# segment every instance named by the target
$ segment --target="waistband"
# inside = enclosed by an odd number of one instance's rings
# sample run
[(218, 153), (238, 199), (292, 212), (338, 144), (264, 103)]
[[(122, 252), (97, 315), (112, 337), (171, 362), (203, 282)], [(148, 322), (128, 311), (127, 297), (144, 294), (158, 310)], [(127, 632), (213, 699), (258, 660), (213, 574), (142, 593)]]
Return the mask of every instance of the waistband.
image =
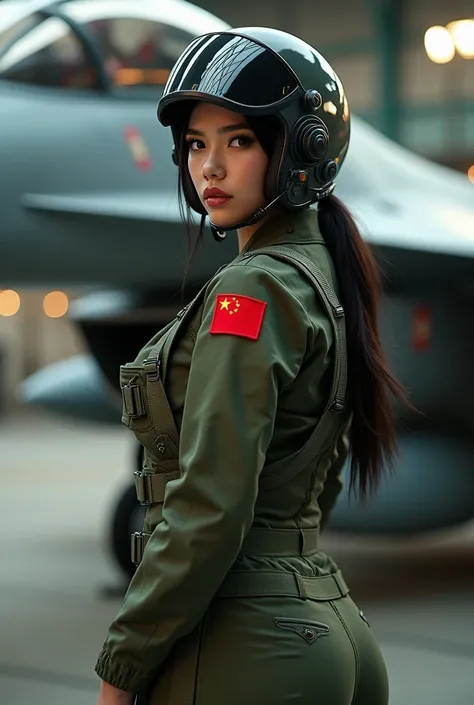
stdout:
[(305, 577), (295, 573), (279, 571), (259, 571), (230, 571), (225, 578), (216, 594), (216, 598), (256, 597), (269, 596), (284, 596), (317, 601), (327, 601), (339, 599), (349, 594), (349, 590), (339, 570), (332, 574), (324, 576)]

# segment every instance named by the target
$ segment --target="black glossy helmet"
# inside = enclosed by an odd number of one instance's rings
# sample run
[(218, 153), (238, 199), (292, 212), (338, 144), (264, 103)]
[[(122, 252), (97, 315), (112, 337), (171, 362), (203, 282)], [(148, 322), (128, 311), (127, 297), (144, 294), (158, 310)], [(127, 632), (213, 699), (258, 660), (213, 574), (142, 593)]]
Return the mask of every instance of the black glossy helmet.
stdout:
[[(165, 126), (171, 126), (176, 149), (178, 150), (183, 129), (183, 101), (206, 101), (250, 117), (275, 116), (282, 126), (269, 164), (265, 193), (269, 202), (277, 201), (287, 209), (300, 209), (328, 195), (334, 187), (334, 180), (345, 158), (350, 138), (350, 114), (342, 83), (327, 61), (311, 46), (291, 34), (270, 28), (251, 27), (211, 33), (196, 38), (181, 55), (171, 72), (158, 106), (158, 120)], [(189, 205), (199, 213), (206, 214), (189, 176), (183, 182), (184, 194)]]

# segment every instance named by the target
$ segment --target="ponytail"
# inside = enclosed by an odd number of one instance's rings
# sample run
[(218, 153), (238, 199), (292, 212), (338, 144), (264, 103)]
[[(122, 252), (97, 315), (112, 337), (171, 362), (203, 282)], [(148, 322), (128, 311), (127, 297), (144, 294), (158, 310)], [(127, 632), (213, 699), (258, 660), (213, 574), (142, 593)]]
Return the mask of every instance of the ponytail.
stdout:
[(335, 267), (339, 286), (341, 303), (345, 312), (347, 339), (348, 377), (348, 396), (352, 411), (352, 421), (350, 435), (351, 462), (350, 469), (350, 490), (356, 488), (362, 498), (377, 488), (385, 468), (391, 469), (396, 452), (396, 432), (394, 415), (390, 402), (390, 395), (406, 401), (405, 392), (387, 367), (379, 336), (377, 312), (382, 289), (379, 271), (369, 245), (364, 241), (349, 211), (337, 197), (330, 195), (320, 201), (318, 208), (318, 219), (320, 230)]

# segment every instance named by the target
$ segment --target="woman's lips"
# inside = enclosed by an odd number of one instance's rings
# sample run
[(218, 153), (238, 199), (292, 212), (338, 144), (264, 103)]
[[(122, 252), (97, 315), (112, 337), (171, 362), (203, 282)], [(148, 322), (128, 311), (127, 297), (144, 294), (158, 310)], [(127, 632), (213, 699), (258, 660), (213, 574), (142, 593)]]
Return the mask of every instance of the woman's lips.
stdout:
[(226, 204), (230, 200), (231, 196), (217, 187), (206, 187), (203, 193), (204, 199), (207, 203), (209, 207), (213, 208), (220, 207)]
[(205, 199), (208, 205), (212, 208), (214, 208), (222, 206), (226, 204), (230, 201), (231, 197), (212, 196)]

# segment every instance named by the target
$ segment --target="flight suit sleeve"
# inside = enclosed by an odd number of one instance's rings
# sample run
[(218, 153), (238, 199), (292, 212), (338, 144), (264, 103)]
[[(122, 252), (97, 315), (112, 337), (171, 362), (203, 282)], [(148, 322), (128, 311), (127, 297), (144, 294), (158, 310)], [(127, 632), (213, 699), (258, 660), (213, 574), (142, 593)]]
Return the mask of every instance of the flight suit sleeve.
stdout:
[[(161, 520), (146, 546), (143, 559), (132, 580), (120, 611), (110, 630), (96, 667), (96, 672), (102, 679), (123, 690), (138, 692), (145, 689), (177, 640), (192, 631), (198, 623), (238, 554), (244, 538), (252, 524), (260, 474), (272, 436), (279, 392), (294, 380), (301, 366), (312, 329), (305, 309), (300, 301), (276, 276), (252, 263), (229, 266), (219, 274), (208, 290), (190, 367), (180, 438), (180, 478), (167, 484)], [(251, 338), (231, 333), (215, 334), (215, 313), (228, 299), (241, 303), (246, 297), (265, 306), (257, 337), (254, 319)], [(237, 327), (245, 332), (245, 321), (241, 320)]]

